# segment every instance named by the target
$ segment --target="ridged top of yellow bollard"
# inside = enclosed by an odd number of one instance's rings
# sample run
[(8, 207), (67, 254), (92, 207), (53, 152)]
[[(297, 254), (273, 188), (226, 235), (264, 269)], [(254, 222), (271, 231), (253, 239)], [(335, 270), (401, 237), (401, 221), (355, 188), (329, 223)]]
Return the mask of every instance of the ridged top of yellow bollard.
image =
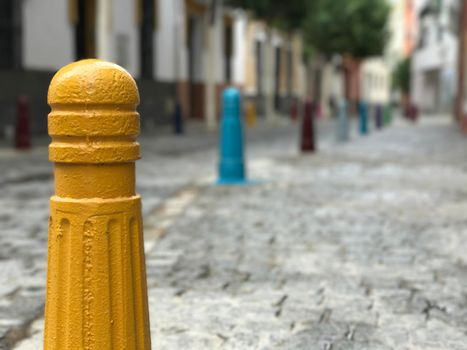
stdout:
[(60, 69), (53, 78), (50, 84), (48, 94), (48, 102), (51, 106), (64, 104), (69, 105), (78, 104), (103, 105), (113, 104), (135, 106), (139, 104), (139, 96), (137, 87), (135, 82), (131, 75), (121, 67), (116, 64), (96, 59), (87, 59), (72, 63)]
[(51, 81), (48, 93), (48, 102), (52, 109), (48, 119), (49, 133), (53, 141), (49, 148), (49, 159), (54, 162), (71, 163), (104, 163), (127, 162), (139, 159), (139, 145), (134, 141), (139, 132), (139, 115), (136, 111), (136, 107), (139, 103), (139, 94), (135, 81), (128, 72), (116, 64), (96, 59), (88, 59), (69, 64), (58, 71)]

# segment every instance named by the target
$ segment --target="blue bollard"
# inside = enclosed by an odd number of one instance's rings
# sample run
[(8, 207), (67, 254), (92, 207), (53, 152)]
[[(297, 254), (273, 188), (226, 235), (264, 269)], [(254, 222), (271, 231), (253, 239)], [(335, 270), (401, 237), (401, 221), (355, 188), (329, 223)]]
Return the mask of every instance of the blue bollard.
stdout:
[(243, 125), (241, 115), (241, 98), (238, 89), (230, 87), (224, 90), (223, 97), (223, 113), (221, 122), (219, 174), (217, 183), (223, 185), (244, 184), (247, 182), (245, 178), (244, 148)]
[(360, 135), (364, 135), (368, 134), (368, 107), (366, 103), (362, 101), (360, 101), (358, 106), (359, 114), (359, 125)]
[(337, 113), (338, 111), (337, 120), (337, 138), (338, 142), (344, 142), (348, 141), (349, 137), (349, 127), (348, 122), (347, 107), (347, 103), (344, 98), (343, 100), (339, 101), (338, 106)]
[(181, 105), (179, 101), (177, 100), (175, 104), (174, 115), (173, 119), (174, 125), (174, 132), (176, 135), (180, 135), (184, 133), (183, 116), (182, 117)]
[(376, 129), (381, 129), (383, 126), (383, 113), (382, 106), (379, 104), (375, 106), (375, 123)]

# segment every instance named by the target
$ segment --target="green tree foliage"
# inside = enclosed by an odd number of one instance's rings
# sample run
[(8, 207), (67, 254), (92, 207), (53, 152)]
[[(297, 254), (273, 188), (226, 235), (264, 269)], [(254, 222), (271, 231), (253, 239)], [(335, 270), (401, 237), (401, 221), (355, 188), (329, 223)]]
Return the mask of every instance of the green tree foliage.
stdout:
[(327, 55), (336, 54), (348, 54), (356, 58), (364, 58), (379, 55), (383, 53), (389, 34), (386, 26), (390, 8), (387, 0), (314, 0), (309, 2), (307, 14), (303, 27), (308, 43), (322, 53)]
[(411, 82), (410, 75), (411, 59), (410, 57), (400, 61), (395, 68), (393, 74), (393, 87), (401, 90), (402, 92), (407, 94), (410, 93), (410, 80)]
[(239, 7), (252, 11), (255, 16), (260, 19), (265, 21), (274, 26), (286, 30), (293, 30), (302, 28), (307, 13), (309, 0), (224, 0), (229, 5)]
[(309, 52), (318, 51), (326, 55), (339, 54), (348, 54), (356, 58), (363, 58), (382, 54), (389, 35), (386, 24), (390, 11), (390, 7), (387, 0), (224, 0), (228, 5), (245, 8), (252, 11), (256, 17), (266, 21), (272, 25), (287, 30), (301, 29), (305, 36)]

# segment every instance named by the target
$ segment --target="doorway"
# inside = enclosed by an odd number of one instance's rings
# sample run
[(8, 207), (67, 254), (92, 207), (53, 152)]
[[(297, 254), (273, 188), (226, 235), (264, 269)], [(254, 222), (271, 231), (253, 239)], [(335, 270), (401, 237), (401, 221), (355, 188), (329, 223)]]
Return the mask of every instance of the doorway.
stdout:
[(17, 69), (21, 68), (21, 13), (20, 9), (21, 1), (13, 0), (1, 0), (0, 3), (0, 69)]
[(154, 76), (154, 38), (155, 16), (155, 0), (141, 0), (141, 18), (140, 37), (141, 63), (141, 77), (148, 79), (152, 79)]
[(225, 61), (224, 70), (224, 79), (226, 83), (230, 83), (233, 79), (232, 74), (232, 65), (233, 43), (233, 30), (231, 21), (226, 21), (224, 28), (224, 63)]
[(280, 87), (281, 65), (282, 63), (281, 58), (282, 56), (281, 49), (279, 46), (275, 48), (275, 59), (274, 80), (274, 107), (277, 113), (280, 111)]
[(188, 15), (187, 31), (188, 69), (188, 81), (189, 97), (188, 114), (190, 118), (203, 119), (204, 115), (205, 85), (203, 81), (204, 74), (202, 64), (203, 66), (203, 51), (205, 47), (204, 42), (202, 17), (195, 15)]
[(256, 82), (257, 94), (260, 98), (263, 94), (263, 70), (264, 66), (263, 61), (263, 46), (261, 41), (257, 40), (255, 46), (256, 68)]
[(96, 30), (96, 0), (77, 0), (77, 21), (75, 29), (75, 53), (76, 59), (92, 58), (96, 57), (96, 40), (95, 36)]
[(286, 79), (287, 92), (288, 98), (291, 99), (293, 94), (293, 53), (291, 48), (290, 47), (287, 51), (287, 81)]

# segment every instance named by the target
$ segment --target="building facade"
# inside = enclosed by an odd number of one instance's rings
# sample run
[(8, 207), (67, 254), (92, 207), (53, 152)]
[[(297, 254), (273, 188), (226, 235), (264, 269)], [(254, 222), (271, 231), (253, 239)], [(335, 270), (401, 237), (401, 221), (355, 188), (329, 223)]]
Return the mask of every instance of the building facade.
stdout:
[(422, 112), (431, 113), (452, 113), (456, 95), (457, 87), (458, 43), (460, 2), (456, 0), (416, 0), (415, 5), (415, 13), (417, 21), (417, 40), (412, 62), (412, 101)]
[(243, 10), (223, 7), (223, 1), (189, 0), (25, 0), (3, 0), (0, 4), (0, 123), (2, 127), (14, 124), (15, 102), (19, 95), (29, 95), (33, 133), (45, 133), (48, 108), (46, 104), (46, 93), (50, 79), (59, 68), (75, 60), (94, 57), (112, 61), (124, 67), (137, 79), (141, 96), (140, 110), (143, 130), (147, 130), (160, 123), (171, 123), (175, 103), (180, 103), (185, 118), (204, 120), (210, 129), (216, 127), (220, 112), (220, 99), (222, 88), (231, 84), (240, 88), (248, 98), (255, 101), (260, 115), (271, 117), (286, 110), (290, 99), (304, 97), (305, 66), (303, 58), (301, 35), (280, 33), (255, 20)]
[(370, 105), (382, 105), (386, 104), (390, 101), (391, 81), (390, 66), (383, 58), (379, 57), (365, 59), (361, 65), (360, 74), (360, 98)]
[(411, 56), (415, 47), (416, 35), (416, 22), (415, 9), (414, 5), (416, 0), (391, 0), (391, 10), (388, 22), (388, 27), (390, 32), (390, 36), (386, 47), (384, 57), (391, 71), (392, 71), (401, 60)]

